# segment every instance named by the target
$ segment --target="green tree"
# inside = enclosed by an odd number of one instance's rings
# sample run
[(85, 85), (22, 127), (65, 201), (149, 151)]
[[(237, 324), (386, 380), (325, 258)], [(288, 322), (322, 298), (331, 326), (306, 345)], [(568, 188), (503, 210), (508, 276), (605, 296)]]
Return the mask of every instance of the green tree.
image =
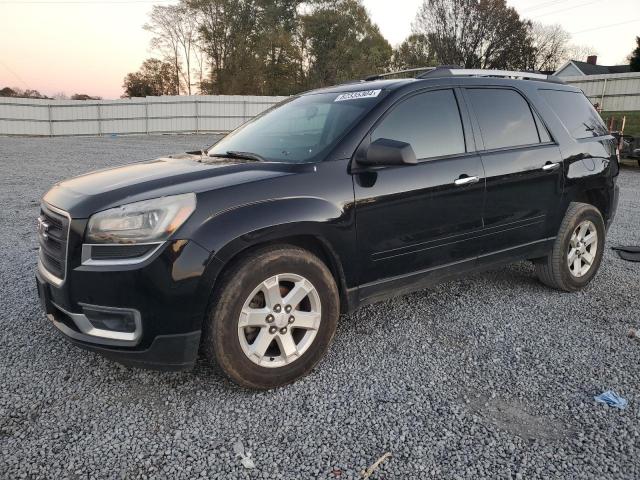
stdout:
[(412, 34), (393, 50), (392, 66), (393, 70), (399, 70), (423, 67), (436, 66), (437, 64), (433, 50), (430, 47), (427, 37), (422, 34)]
[(39, 99), (47, 99), (50, 98), (42, 94), (37, 90), (28, 89), (24, 90), (17, 88), (4, 87), (0, 91), (0, 97), (30, 98)]
[(268, 95), (287, 95), (298, 91), (303, 80), (303, 54), (301, 48), (301, 36), (300, 21), (297, 11), (304, 0), (261, 0), (260, 15), (258, 19), (258, 44), (258, 54), (262, 60), (262, 93)]
[[(380, 71), (388, 68), (392, 50), (370, 19), (360, 0), (182, 0), (181, 5), (188, 9), (190, 17), (197, 26), (197, 37), (195, 41), (203, 55), (202, 64), (206, 64), (208, 72), (200, 83), (200, 92), (212, 94), (243, 94), (288, 95), (310, 87), (326, 85)], [(170, 41), (165, 43), (164, 51), (172, 52)]]
[(257, 94), (256, 86), (260, 83), (261, 72), (259, 68), (260, 58), (256, 55), (258, 6), (256, 0), (191, 0), (187, 3), (198, 18), (200, 41), (210, 64), (210, 79), (201, 86), (202, 91), (212, 94)]
[(299, 89), (302, 58), (300, 53), (299, 28), (300, 22), (297, 10), (304, 0), (190, 0), (186, 3), (191, 7), (199, 23), (200, 43), (209, 61), (210, 71), (209, 79), (200, 87), (202, 91), (214, 94), (255, 94), (274, 95), (289, 94)]
[(311, 12), (302, 17), (303, 29), (303, 40), (308, 57), (307, 87), (325, 86), (362, 77), (368, 74), (380, 72), (388, 68), (392, 54), (392, 48), (371, 20), (360, 0), (333, 0), (331, 1), (319, 1)]
[(634, 72), (640, 72), (640, 37), (636, 37), (636, 41), (637, 47), (633, 51), (628, 58), (631, 71)]
[(76, 93), (71, 96), (71, 100), (81, 100), (85, 101), (90, 100), (100, 100), (103, 98), (99, 96), (91, 96), (87, 94)]
[(124, 91), (123, 98), (154, 96), (169, 95), (179, 95), (179, 90), (178, 79), (176, 78), (174, 67), (170, 62), (166, 62), (156, 59), (151, 58), (144, 61), (139, 71), (130, 73), (125, 76), (123, 86)]
[(15, 97), (17, 93), (16, 90), (13, 89), (9, 87), (5, 87), (0, 90), (0, 97)]

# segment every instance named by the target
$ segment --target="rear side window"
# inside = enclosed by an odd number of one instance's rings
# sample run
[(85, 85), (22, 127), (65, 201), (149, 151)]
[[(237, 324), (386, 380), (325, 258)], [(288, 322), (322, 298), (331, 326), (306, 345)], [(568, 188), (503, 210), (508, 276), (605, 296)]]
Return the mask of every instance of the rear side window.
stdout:
[(373, 131), (371, 141), (381, 138), (385, 138), (410, 143), (418, 159), (463, 153), (465, 149), (463, 130), (458, 106), (452, 90), (438, 90), (415, 95), (403, 101), (395, 107), (390, 112)]
[(552, 109), (557, 115), (570, 133), (574, 138), (578, 139), (604, 135), (608, 133), (606, 127), (598, 113), (585, 96), (579, 92), (552, 90), (540, 90), (541, 95)]
[(493, 149), (535, 144), (540, 142), (536, 125), (531, 109), (525, 99), (516, 91), (505, 89), (468, 89), (467, 91), (480, 127), (485, 149)]

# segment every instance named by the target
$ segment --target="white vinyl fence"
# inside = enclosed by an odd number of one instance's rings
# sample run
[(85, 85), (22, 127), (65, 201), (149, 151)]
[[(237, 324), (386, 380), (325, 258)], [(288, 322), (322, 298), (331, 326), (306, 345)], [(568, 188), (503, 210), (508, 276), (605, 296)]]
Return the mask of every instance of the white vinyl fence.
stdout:
[[(235, 96), (169, 96), (93, 101), (23, 99), (0, 97), (0, 135), (20, 135), (43, 136), (77, 135), (148, 134), (173, 133), (228, 132), (286, 97), (262, 96)], [(618, 74), (564, 77), (565, 82), (582, 89), (593, 104), (599, 103), (603, 111), (640, 111), (640, 72)]]
[(27, 99), (0, 97), (0, 135), (21, 135), (44, 136), (183, 133), (214, 132), (226, 132), (232, 130), (247, 120), (286, 98), (269, 96), (234, 96), (168, 96), (95, 101), (53, 100)]
[(629, 73), (567, 77), (562, 78), (566, 83), (581, 89), (593, 104), (598, 103), (603, 111), (607, 112), (614, 111), (636, 111), (640, 110), (640, 72)]

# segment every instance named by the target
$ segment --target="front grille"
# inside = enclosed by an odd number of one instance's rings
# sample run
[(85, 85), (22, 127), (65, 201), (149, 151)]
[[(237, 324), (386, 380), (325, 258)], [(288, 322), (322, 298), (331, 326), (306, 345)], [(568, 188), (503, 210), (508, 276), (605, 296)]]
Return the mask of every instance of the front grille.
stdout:
[(69, 221), (66, 216), (55, 211), (43, 204), (41, 208), (40, 216), (38, 220), (38, 237), (40, 248), (40, 259), (46, 270), (56, 277), (62, 280), (65, 278), (66, 268), (66, 259), (69, 228)]

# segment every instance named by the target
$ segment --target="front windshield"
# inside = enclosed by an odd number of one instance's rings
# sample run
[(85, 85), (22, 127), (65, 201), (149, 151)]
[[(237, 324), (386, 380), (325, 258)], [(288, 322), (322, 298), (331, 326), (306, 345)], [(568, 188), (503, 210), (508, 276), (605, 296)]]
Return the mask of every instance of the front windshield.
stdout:
[(248, 153), (267, 161), (296, 163), (317, 161), (327, 154), (353, 125), (379, 101), (382, 96), (380, 90), (369, 90), (362, 92), (326, 93), (305, 95), (288, 100), (256, 117), (225, 137), (207, 151), (209, 156), (222, 156), (232, 154)]

